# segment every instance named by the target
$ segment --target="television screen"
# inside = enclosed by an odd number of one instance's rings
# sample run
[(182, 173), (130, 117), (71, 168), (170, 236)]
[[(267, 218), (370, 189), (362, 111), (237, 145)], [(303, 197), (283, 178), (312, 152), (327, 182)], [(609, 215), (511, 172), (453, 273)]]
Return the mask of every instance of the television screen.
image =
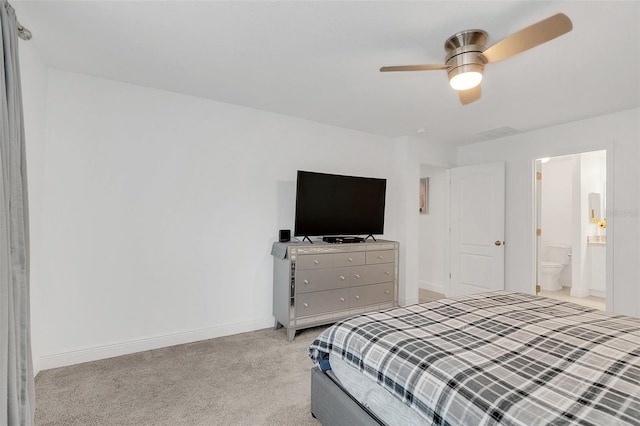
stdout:
[(337, 175), (303, 171), (297, 171), (295, 224), (294, 231), (295, 236), (356, 235), (376, 235), (383, 234), (385, 205), (386, 179)]

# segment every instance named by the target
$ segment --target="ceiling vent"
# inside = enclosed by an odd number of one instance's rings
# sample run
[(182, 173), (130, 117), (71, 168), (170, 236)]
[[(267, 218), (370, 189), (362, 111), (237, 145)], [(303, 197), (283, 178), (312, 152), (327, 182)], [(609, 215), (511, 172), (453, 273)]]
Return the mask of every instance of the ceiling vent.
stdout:
[(482, 139), (487, 140), (497, 139), (500, 138), (516, 134), (521, 133), (521, 131), (511, 127), (505, 126), (496, 128), (484, 131), (477, 133)]

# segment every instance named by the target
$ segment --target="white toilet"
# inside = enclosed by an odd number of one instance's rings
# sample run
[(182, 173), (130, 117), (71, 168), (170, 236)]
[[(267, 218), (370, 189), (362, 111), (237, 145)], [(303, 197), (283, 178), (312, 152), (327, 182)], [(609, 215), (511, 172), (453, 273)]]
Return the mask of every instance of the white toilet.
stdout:
[(540, 263), (541, 268), (542, 282), (541, 284), (542, 290), (551, 291), (557, 291), (563, 289), (559, 281), (559, 277), (564, 267), (570, 263), (571, 257), (571, 247), (566, 245), (549, 243), (546, 248), (546, 260)]

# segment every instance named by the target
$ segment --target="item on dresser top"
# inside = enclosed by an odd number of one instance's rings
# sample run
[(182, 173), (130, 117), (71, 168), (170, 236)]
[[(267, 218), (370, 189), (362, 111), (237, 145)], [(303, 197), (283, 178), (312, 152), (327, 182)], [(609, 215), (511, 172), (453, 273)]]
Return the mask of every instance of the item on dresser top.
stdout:
[(283, 229), (279, 231), (279, 242), (288, 242), (290, 241), (291, 233), (291, 232), (292, 231)]

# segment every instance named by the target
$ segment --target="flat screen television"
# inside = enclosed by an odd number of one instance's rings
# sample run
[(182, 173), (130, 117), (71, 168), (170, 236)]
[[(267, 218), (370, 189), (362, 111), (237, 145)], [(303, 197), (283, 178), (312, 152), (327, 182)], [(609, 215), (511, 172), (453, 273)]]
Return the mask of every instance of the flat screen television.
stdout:
[(378, 235), (383, 234), (384, 224), (386, 186), (386, 179), (338, 175), (304, 171), (297, 171), (296, 202), (294, 235), (306, 237), (313, 236), (333, 236)]

